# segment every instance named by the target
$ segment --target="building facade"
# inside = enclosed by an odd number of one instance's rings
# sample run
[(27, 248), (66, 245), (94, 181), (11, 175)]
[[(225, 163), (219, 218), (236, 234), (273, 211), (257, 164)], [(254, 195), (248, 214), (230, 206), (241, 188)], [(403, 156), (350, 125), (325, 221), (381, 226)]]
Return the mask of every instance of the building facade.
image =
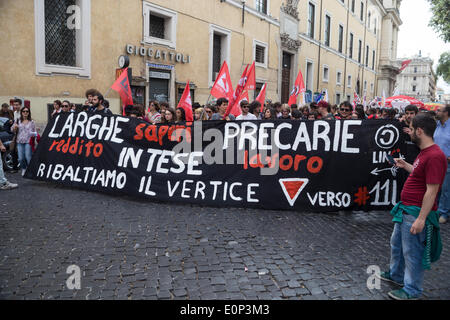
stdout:
[(147, 104), (151, 100), (167, 101), (175, 107), (189, 80), (193, 100), (203, 104), (211, 100), (210, 90), (223, 62), (227, 60), (233, 85), (237, 83), (245, 67), (255, 61), (257, 90), (250, 92), (250, 99), (255, 98), (263, 84), (267, 83), (267, 100), (287, 102), (298, 71), (302, 71), (307, 89), (311, 96), (327, 89), (330, 103), (338, 103), (352, 98), (355, 91), (369, 100), (384, 90), (390, 95), (394, 86), (390, 74), (385, 77), (388, 69), (392, 74), (399, 68), (395, 58), (398, 27), (401, 23), (398, 10), (400, 0), (191, 0), (187, 1), (159, 0), (5, 0), (0, 2), (0, 65), (6, 77), (0, 77), (0, 101), (7, 102), (13, 97), (29, 99), (35, 120), (44, 124), (48, 121), (52, 103), (56, 99), (82, 104), (85, 100), (85, 91), (91, 87), (100, 90), (110, 102), (112, 111), (118, 114), (121, 102), (117, 93), (108, 90), (117, 77), (118, 60), (121, 55), (128, 56), (132, 73), (132, 90), (135, 103)]
[[(432, 102), (436, 101), (436, 84), (437, 78), (433, 68), (433, 59), (426, 57), (422, 57), (420, 54), (412, 58), (402, 59), (402, 61), (411, 59), (411, 62), (397, 77), (398, 90), (400, 94), (410, 96), (424, 102)], [(401, 63), (400, 59), (398, 63)]]

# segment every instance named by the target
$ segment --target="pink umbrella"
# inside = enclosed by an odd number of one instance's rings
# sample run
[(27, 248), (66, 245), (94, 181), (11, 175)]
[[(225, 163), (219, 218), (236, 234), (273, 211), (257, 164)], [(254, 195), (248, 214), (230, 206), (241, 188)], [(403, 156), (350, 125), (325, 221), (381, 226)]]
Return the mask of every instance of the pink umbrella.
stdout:
[(411, 104), (415, 105), (419, 108), (424, 107), (424, 103), (414, 98), (408, 96), (400, 95), (399, 96), (395, 96), (387, 98), (386, 101), (385, 106), (388, 108), (394, 108), (403, 111), (406, 106)]

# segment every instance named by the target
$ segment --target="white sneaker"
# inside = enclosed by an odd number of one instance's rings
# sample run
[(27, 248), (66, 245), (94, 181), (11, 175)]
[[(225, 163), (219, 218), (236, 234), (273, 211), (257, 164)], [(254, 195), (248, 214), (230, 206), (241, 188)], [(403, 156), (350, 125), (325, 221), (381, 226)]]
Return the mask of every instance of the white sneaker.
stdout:
[(18, 184), (10, 183), (12, 182), (7, 181), (6, 183), (0, 186), (0, 190), (7, 190), (14, 189), (18, 187)]
[(22, 169), (21, 171), (21, 175), (24, 176), (26, 171), (26, 169)]
[(447, 222), (447, 218), (446, 218), (442, 216), (440, 216), (439, 221), (439, 223), (443, 224)]

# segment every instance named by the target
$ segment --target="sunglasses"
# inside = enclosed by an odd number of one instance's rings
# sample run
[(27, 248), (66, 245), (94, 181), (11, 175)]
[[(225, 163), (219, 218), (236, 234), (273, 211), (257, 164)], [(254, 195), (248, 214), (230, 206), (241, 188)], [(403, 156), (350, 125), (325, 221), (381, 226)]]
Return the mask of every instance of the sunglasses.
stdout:
[(244, 105), (244, 106), (241, 107), (243, 108), (249, 108), (249, 106), (248, 105)]
[(341, 107), (340, 111), (345, 112), (350, 112), (350, 109), (342, 109)]
[(23, 113), (29, 113), (29, 111), (28, 110), (24, 110), (24, 111), (21, 112)]

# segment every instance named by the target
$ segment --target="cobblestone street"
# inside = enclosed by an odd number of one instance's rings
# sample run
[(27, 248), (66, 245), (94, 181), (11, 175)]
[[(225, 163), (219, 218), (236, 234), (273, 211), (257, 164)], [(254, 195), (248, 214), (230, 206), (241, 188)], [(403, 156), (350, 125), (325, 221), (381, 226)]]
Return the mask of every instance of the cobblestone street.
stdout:
[[(7, 174), (7, 178), (20, 184), (18, 189), (0, 192), (0, 299), (192, 299), (374, 299), (388, 299), (387, 292), (397, 287), (382, 281), (380, 290), (367, 288), (368, 267), (375, 264), (385, 271), (389, 262), (389, 240), (393, 225), (389, 212), (318, 214), (283, 211), (269, 211), (233, 208), (218, 208), (146, 202), (128, 197), (119, 197), (66, 188), (53, 184), (24, 180), (17, 174)], [(447, 274), (450, 269), (450, 225), (442, 225), (441, 233), (443, 245), (441, 259), (425, 272), (424, 295), (421, 299), (450, 299), (450, 281)], [(70, 290), (66, 287), (67, 269), (72, 264), (81, 268), (81, 290)]]

